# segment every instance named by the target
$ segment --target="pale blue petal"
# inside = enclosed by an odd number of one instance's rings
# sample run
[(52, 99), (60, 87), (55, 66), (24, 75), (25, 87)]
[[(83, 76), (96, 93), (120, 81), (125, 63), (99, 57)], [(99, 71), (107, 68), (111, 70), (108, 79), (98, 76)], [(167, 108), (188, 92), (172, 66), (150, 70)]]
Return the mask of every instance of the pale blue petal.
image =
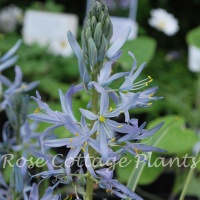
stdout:
[(38, 187), (36, 184), (37, 183), (33, 183), (32, 187), (31, 188), (29, 199), (30, 200), (39, 200), (39, 196)]
[(117, 142), (119, 143), (132, 140), (137, 140), (137, 138), (141, 133), (142, 135), (142, 132), (146, 124), (145, 121), (139, 128), (135, 127), (132, 127), (132, 132), (129, 132), (129, 134), (127, 134), (119, 139)]
[(60, 123), (60, 120), (59, 120), (55, 117), (50, 116), (46, 114), (34, 113), (36, 114), (32, 114), (28, 115), (29, 118), (36, 121), (43, 122), (51, 123), (55, 124)]
[(104, 179), (105, 179), (109, 180), (113, 178), (113, 171), (108, 168), (104, 168), (94, 171), (99, 175)]
[(103, 86), (106, 81), (109, 77), (112, 71), (112, 67), (113, 61), (108, 61), (100, 71), (100, 73), (98, 77), (98, 83)]
[(144, 67), (145, 67), (146, 63), (143, 63), (135, 73), (131, 76), (129, 76), (125, 77), (125, 82), (120, 86), (119, 90), (130, 90), (132, 89), (132, 85), (135, 80), (140, 74)]
[(6, 61), (1, 64), (0, 65), (0, 71), (2, 71), (10, 67), (17, 61), (18, 57), (19, 56), (15, 56)]
[(120, 57), (122, 55), (122, 51), (120, 49), (119, 51), (114, 54), (116, 55), (112, 55), (114, 56), (110, 58), (110, 60), (115, 61), (117, 61)]
[(95, 82), (93, 82), (93, 84), (96, 90), (100, 93), (101, 93), (100, 104), (100, 113), (98, 114), (103, 115), (107, 112), (109, 105), (109, 98), (107, 93), (105, 89)]
[(50, 147), (55, 147), (53, 148), (58, 147), (67, 146), (70, 142), (70, 138), (63, 138), (65, 139), (61, 139), (47, 140), (43, 141), (43, 145)]
[(84, 116), (88, 119), (93, 120), (97, 120), (98, 118), (98, 116), (94, 114), (90, 111), (80, 108), (79, 109), (83, 116)]
[(12, 82), (6, 77), (2, 75), (0, 75), (0, 82), (8, 87), (12, 85)]
[(164, 122), (161, 123), (151, 129), (147, 131), (143, 134), (137, 137), (138, 140), (143, 139), (144, 139), (151, 136), (156, 132), (163, 126)]
[(107, 82), (106, 80), (102, 85), (103, 86), (107, 86), (115, 80), (125, 76), (128, 75), (128, 72), (121, 72), (117, 73), (113, 75), (108, 79), (107, 78)]
[(87, 132), (88, 134), (89, 130), (89, 129), (85, 119), (84, 116), (81, 116), (81, 125), (83, 132)]
[(63, 116), (56, 112), (57, 115), (60, 120), (69, 131), (74, 134), (77, 133), (82, 134), (82, 130), (81, 130), (80, 126), (79, 126), (67, 115), (65, 115)]
[(0, 58), (0, 62), (4, 62), (5, 61), (15, 54), (21, 44), (21, 40), (18, 40), (14, 46), (5, 54)]
[(108, 149), (107, 136), (106, 131), (107, 133), (106, 129), (102, 123), (99, 123), (99, 128), (100, 144), (100, 153), (102, 157), (102, 160), (105, 164), (109, 158), (108, 153)]
[(124, 44), (126, 41), (131, 31), (131, 27), (128, 27), (124, 32), (111, 46), (108, 50), (106, 54), (106, 56), (110, 59), (117, 53)]
[(74, 116), (73, 114), (72, 107), (72, 95), (76, 93), (77, 91), (74, 85), (72, 85), (68, 90), (65, 95), (65, 101), (66, 109), (68, 114), (72, 119), (73, 121), (77, 122), (77, 121)]
[(124, 123), (119, 123), (115, 121), (108, 119), (106, 119), (106, 123), (105, 121), (106, 125), (110, 128), (109, 129), (113, 130), (117, 132), (124, 133), (132, 133), (136, 130), (138, 129), (136, 128), (134, 128), (134, 127)]
[(81, 52), (82, 52), (81, 48), (75, 38), (71, 32), (72, 31), (68, 31), (68, 33), (67, 34), (69, 43), (77, 58), (80, 57)]
[(107, 92), (109, 90), (108, 94), (112, 99), (117, 106), (119, 103), (119, 97), (116, 92), (111, 89), (112, 88), (106, 87), (105, 88)]
[(72, 85), (68, 90), (66, 94), (64, 95), (60, 89), (59, 92), (61, 103), (62, 109), (65, 114), (70, 116), (75, 123), (77, 121), (74, 116), (72, 110), (72, 96), (75, 92), (74, 89), (74, 85)]
[(79, 153), (81, 149), (81, 147), (78, 147), (74, 149), (70, 149), (70, 151), (69, 151), (65, 161), (65, 169), (68, 176), (70, 175), (71, 171), (71, 166), (74, 160), (77, 156)]
[(164, 152), (162, 153), (167, 152), (166, 150), (159, 148), (143, 144), (135, 143), (130, 143), (130, 145), (132, 148), (136, 148), (142, 152)]
[(125, 194), (125, 196), (126, 194), (128, 198), (129, 197), (136, 200), (144, 200), (142, 198), (133, 192), (128, 188), (122, 184), (117, 181), (112, 181), (112, 186), (114, 187)]
[(119, 116), (119, 114), (129, 109), (133, 103), (137, 100), (140, 94), (141, 93), (136, 93), (136, 94), (132, 96), (129, 100), (125, 102), (119, 107), (113, 111), (104, 115), (104, 117), (110, 118), (113, 117)]
[(95, 178), (98, 178), (95, 172), (94, 171), (90, 158), (89, 152), (88, 151), (88, 147), (86, 147), (84, 153), (85, 165), (90, 174)]
[(86, 66), (84, 57), (81, 49), (75, 38), (71, 32), (72, 31), (68, 31), (67, 36), (68, 34), (68, 40), (70, 45), (76, 56), (78, 60), (79, 72), (82, 79), (84, 83), (88, 83), (89, 81), (89, 74)]

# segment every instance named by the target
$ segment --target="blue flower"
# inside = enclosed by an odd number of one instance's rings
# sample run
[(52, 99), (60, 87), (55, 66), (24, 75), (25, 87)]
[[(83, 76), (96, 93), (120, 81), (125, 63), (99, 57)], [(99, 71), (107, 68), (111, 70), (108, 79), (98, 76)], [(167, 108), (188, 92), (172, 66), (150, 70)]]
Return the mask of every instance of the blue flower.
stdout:
[(25, 93), (31, 90), (36, 87), (39, 83), (40, 82), (36, 81), (31, 83), (26, 83), (22, 81), (22, 72), (19, 66), (16, 66), (15, 69), (15, 73), (16, 73), (14, 82), (11, 81), (4, 76), (2, 75), (0, 75), (0, 82), (4, 85), (8, 87), (3, 93), (4, 98), (2, 102), (0, 104), (0, 110), (6, 109), (5, 108), (8, 103), (10, 95), (11, 96), (17, 93)]
[(108, 110), (109, 106), (109, 98), (107, 93), (105, 89), (96, 83), (94, 81), (93, 84), (96, 90), (100, 93), (101, 93), (100, 105), (100, 109), (99, 114), (95, 114), (90, 111), (83, 109), (80, 108), (80, 110), (83, 115), (90, 120), (95, 120), (97, 123), (97, 134), (99, 138), (100, 142), (100, 148), (103, 161), (103, 163), (107, 161), (109, 157), (108, 150), (108, 140), (113, 141), (115, 140), (113, 132), (116, 131), (122, 133), (129, 133), (133, 131), (132, 127), (127, 124), (123, 123), (119, 123), (115, 121), (110, 119), (111, 118), (119, 116), (125, 110), (129, 109), (133, 101), (134, 102), (138, 98), (139, 94), (137, 94), (133, 97), (129, 99), (130, 100), (113, 111)]
[(99, 170), (96, 170), (96, 173), (101, 176), (99, 183), (99, 186), (104, 189), (108, 192), (110, 191), (112, 195), (113, 194), (114, 194), (119, 197), (123, 199), (128, 198), (130, 198), (136, 200), (142, 200), (142, 198), (133, 192), (128, 188), (114, 179), (112, 179), (113, 177), (113, 171), (110, 171), (112, 170), (105, 168), (103, 168)]
[(10, 67), (17, 61), (18, 57), (19, 56), (14, 56), (14, 55), (18, 49), (21, 44), (21, 40), (18, 40), (16, 44), (5, 54), (1, 57), (0, 58), (0, 72), (1, 72), (6, 69)]

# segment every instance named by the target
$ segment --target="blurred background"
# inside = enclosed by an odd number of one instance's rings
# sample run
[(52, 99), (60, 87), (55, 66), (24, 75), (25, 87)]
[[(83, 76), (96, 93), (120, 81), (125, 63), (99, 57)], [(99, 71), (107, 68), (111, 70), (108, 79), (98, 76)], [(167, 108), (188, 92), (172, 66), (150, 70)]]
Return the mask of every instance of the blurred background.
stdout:
[[(137, 0), (106, 0), (111, 16), (115, 16), (122, 17), (134, 23), (135, 30), (135, 35), (127, 41), (123, 48), (123, 54), (119, 61), (113, 66), (114, 71), (127, 71), (131, 69), (132, 65), (132, 60), (127, 51), (130, 51), (134, 54), (139, 67), (143, 62), (148, 62), (139, 80), (141, 80), (148, 76), (152, 77), (154, 81), (148, 86), (159, 86), (157, 96), (163, 96), (162, 100), (153, 103), (151, 107), (140, 109), (136, 109), (131, 113), (133, 117), (139, 118), (139, 122), (147, 121), (150, 127), (154, 124), (160, 121), (165, 121), (165, 125), (159, 133), (164, 134), (157, 146), (165, 149), (169, 152), (164, 156), (168, 159), (177, 157), (181, 160), (185, 154), (194, 156), (200, 149), (200, 27), (200, 0)], [(19, 57), (17, 64), (21, 67), (24, 74), (24, 80), (28, 82), (39, 80), (40, 83), (37, 89), (42, 95), (44, 101), (48, 101), (53, 109), (60, 109), (59, 102), (58, 88), (65, 92), (72, 83), (80, 82), (78, 69), (77, 60), (72, 53), (62, 54), (65, 48), (70, 48), (67, 43), (62, 41), (51, 48), (57, 51), (49, 51), (49, 45), (42, 45), (36, 42), (29, 44), (23, 40), (24, 36), (24, 28), (27, 17), (26, 13), (30, 10), (59, 14), (63, 13), (74, 16), (75, 21), (68, 21), (69, 26), (74, 29), (74, 33), (80, 45), (80, 36), (86, 12), (88, 1), (84, 0), (79, 1), (67, 0), (49, 0), (45, 1), (21, 0), (0, 0), (0, 54), (2, 55), (15, 44), (18, 39), (22, 39), (22, 44), (18, 52)], [(148, 196), (144, 199), (176, 199), (179, 195), (189, 169), (181, 165), (179, 167), (176, 162), (171, 166), (155, 168), (145, 168), (139, 182), (138, 192)], [(197, 165), (194, 177), (188, 192), (188, 199), (200, 199), (200, 166)], [(89, 97), (81, 93), (73, 102), (76, 117), (81, 117), (78, 112), (78, 108), (86, 105)], [(127, 179), (132, 169), (118, 169), (116, 175), (123, 182)], [(3, 72), (12, 79), (14, 75), (12, 68)], [(36, 105), (33, 104), (29, 112), (34, 112)], [(130, 7), (131, 1), (136, 1), (134, 8)], [(160, 15), (155, 14), (156, 9), (161, 9)], [(1, 112), (0, 119), (4, 121), (4, 116)], [(154, 160), (161, 155), (154, 154)], [(35, 95), (35, 91), (32, 91), (31, 95)], [(157, 196), (151, 197), (150, 193)], [(56, 25), (52, 23), (52, 28)], [(160, 22), (163, 18), (166, 20)], [(133, 15), (129, 14), (134, 11)], [(44, 125), (41, 130), (45, 128)]]

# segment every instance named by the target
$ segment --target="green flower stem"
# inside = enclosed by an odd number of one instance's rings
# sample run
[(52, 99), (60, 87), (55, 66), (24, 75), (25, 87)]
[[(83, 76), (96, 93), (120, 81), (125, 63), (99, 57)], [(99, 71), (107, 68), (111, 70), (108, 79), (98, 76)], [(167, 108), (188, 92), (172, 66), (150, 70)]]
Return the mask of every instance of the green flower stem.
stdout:
[[(85, 200), (92, 200), (93, 198), (93, 180), (91, 175), (88, 171), (87, 175), (88, 173), (87, 180), (86, 191)], [(97, 114), (98, 110), (98, 93), (95, 89), (93, 85), (92, 92), (92, 102), (91, 111), (95, 114)], [(92, 157), (96, 156), (95, 155), (95, 151), (90, 146), (89, 148), (89, 156), (91, 157), (91, 161), (92, 161)], [(96, 82), (97, 80), (98, 73), (97, 70), (94, 70), (92, 76), (92, 80)], [(91, 122), (91, 128), (94, 125), (94, 121)], [(98, 69), (98, 66), (95, 66), (95, 69)], [(95, 134), (93, 134), (93, 138), (95, 138)]]
[[(191, 181), (194, 173), (195, 167), (193, 168), (191, 168), (188, 175), (182, 191), (181, 194), (180, 198), (178, 199), (180, 200), (184, 200), (189, 187)], [(196, 162), (199, 158), (200, 156), (200, 152), (196, 155), (195, 162), (196, 164)]]

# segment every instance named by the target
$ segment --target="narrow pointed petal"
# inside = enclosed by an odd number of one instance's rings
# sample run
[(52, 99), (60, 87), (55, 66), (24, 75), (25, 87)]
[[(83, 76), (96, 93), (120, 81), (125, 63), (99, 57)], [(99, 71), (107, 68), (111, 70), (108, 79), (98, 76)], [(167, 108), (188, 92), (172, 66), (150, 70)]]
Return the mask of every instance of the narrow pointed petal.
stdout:
[(106, 131), (107, 133), (106, 129), (102, 123), (100, 123), (99, 126), (100, 144), (100, 152), (102, 157), (102, 161), (106, 163), (109, 158), (108, 153), (108, 149), (107, 136)]
[(89, 129), (85, 119), (84, 116), (81, 116), (81, 126), (83, 131), (85, 132), (89, 132)]
[(6, 77), (2, 75), (0, 75), (0, 82), (4, 85), (8, 87), (12, 85), (12, 82)]
[(137, 148), (139, 150), (143, 152), (164, 152), (162, 153), (167, 152), (166, 150), (159, 148), (151, 146), (144, 144), (135, 143), (131, 143), (131, 147), (133, 148)]
[(21, 40), (18, 40), (16, 44), (4, 55), (0, 58), (0, 62), (4, 62), (5, 61), (15, 54), (18, 49), (19, 48), (21, 44)]
[(93, 82), (93, 84), (96, 90), (100, 93), (101, 93), (100, 104), (100, 113), (98, 114), (103, 115), (105, 114), (103, 113), (106, 113), (108, 109), (109, 105), (109, 98), (107, 93), (105, 89), (95, 82)]
[(109, 77), (112, 71), (112, 67), (113, 61), (108, 61), (110, 62), (106, 62), (106, 63), (102, 69), (101, 68), (100, 73), (98, 79), (98, 83), (101, 85), (103, 85)]
[(70, 142), (70, 138), (63, 138), (65, 139), (61, 139), (47, 140), (43, 141), (43, 145), (50, 147), (58, 147), (67, 146)]
[(106, 54), (109, 59), (113, 57), (120, 49), (124, 44), (126, 41), (131, 31), (131, 27), (128, 27), (124, 32), (112, 45), (108, 50)]
[(65, 161), (65, 169), (68, 176), (70, 175), (71, 169), (71, 165), (73, 164), (74, 160), (77, 156), (79, 153), (81, 149), (81, 147), (78, 147), (74, 149), (70, 149), (70, 151), (69, 151)]
[(19, 56), (15, 56), (6, 61), (1, 64), (0, 65), (0, 71), (2, 71), (12, 66), (13, 66), (13, 64), (17, 61), (18, 57)]
[(163, 126), (164, 122), (163, 122), (159, 124), (153, 128), (147, 131), (143, 134), (137, 137), (138, 140), (143, 139), (144, 139), (151, 136), (156, 132)]
[(103, 169), (96, 170), (96, 173), (100, 175), (102, 178), (107, 179), (108, 179), (108, 180), (113, 178), (113, 171), (108, 168), (101, 168)]
[(86, 147), (84, 153), (85, 165), (90, 174), (95, 178), (99, 178), (98, 177), (95, 172), (92, 165), (90, 158), (89, 152), (88, 151), (88, 147)]
[(46, 114), (34, 113), (36, 114), (32, 114), (28, 115), (29, 118), (36, 121), (43, 122), (51, 123), (55, 124), (61, 121), (59, 120), (55, 117), (50, 116)]
[(34, 182), (31, 188), (29, 199), (30, 200), (39, 200), (39, 196), (38, 187)]
[(112, 130), (122, 133), (131, 133), (135, 132), (138, 128), (135, 128), (127, 124), (123, 123), (119, 123), (115, 121), (108, 119), (106, 121), (106, 125)]
[(104, 115), (105, 117), (109, 118), (119, 116), (120, 113), (124, 112), (124, 111), (129, 109), (133, 103), (137, 100), (140, 94), (141, 93), (136, 93), (136, 94), (132, 96), (129, 100), (124, 103), (119, 107), (113, 111)]
[(129, 76), (125, 77), (125, 81), (124, 82), (120, 87), (119, 89), (122, 90), (130, 90), (132, 89), (132, 85), (135, 80), (140, 74), (144, 67), (145, 67), (146, 63), (143, 63), (135, 73), (131, 76)]
[(71, 32), (70, 30), (67, 34), (68, 36), (68, 40), (70, 45), (76, 56), (78, 60), (79, 72), (82, 79), (84, 83), (88, 83), (89, 81), (89, 76), (86, 66), (83, 54), (81, 49), (79, 45)]
[(57, 115), (60, 120), (69, 131), (74, 134), (77, 133), (82, 134), (82, 130), (81, 130), (80, 126), (79, 126), (67, 115), (63, 115), (63, 116), (56, 112)]
[(128, 195), (126, 196), (136, 200), (144, 200), (142, 198), (133, 192), (128, 188), (122, 184), (116, 181), (113, 181), (112, 184), (112, 186), (121, 191), (126, 195)]
[(73, 35), (71, 31), (67, 31), (69, 32), (67, 34), (69, 43), (77, 58), (80, 57), (81, 51), (82, 51), (81, 48)]
[(72, 119), (72, 120), (76, 122), (77, 121), (74, 116), (72, 110), (72, 95), (77, 91), (74, 91), (74, 85), (72, 85), (68, 90), (66, 94), (64, 95), (60, 89), (59, 91), (60, 99), (63, 112), (67, 115), (69, 115)]
[(97, 120), (98, 118), (98, 116), (94, 114), (90, 111), (80, 108), (79, 109), (83, 116), (84, 116), (88, 119), (93, 120)]
[(132, 140), (137, 140), (137, 137), (142, 133), (144, 126), (145, 128), (146, 123), (144, 122), (139, 128), (135, 127), (136, 128), (132, 127), (132, 132), (129, 132), (129, 134), (127, 134), (119, 139), (118, 141), (119, 143)]
[(102, 85), (103, 86), (107, 86), (115, 80), (116, 80), (129, 74), (127, 73), (129, 72), (120, 72), (118, 73), (117, 73), (113, 75), (108, 79), (107, 78), (107, 82), (106, 80)]

